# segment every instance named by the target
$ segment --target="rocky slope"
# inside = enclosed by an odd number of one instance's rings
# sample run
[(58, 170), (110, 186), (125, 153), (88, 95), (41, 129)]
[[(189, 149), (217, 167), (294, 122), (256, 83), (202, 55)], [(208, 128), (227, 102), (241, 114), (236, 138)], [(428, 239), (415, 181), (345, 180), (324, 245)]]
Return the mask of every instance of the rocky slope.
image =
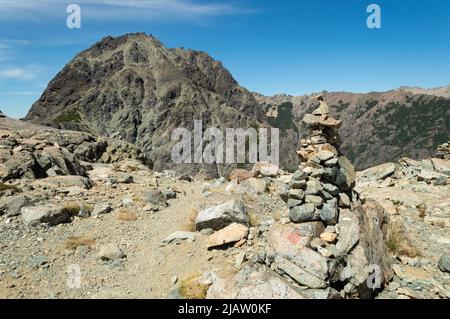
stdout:
[[(330, 108), (331, 114), (344, 120), (340, 131), (343, 140), (342, 151), (355, 165), (358, 169), (362, 169), (390, 161), (395, 161), (404, 156), (416, 159), (423, 159), (432, 156), (437, 146), (447, 141), (450, 134), (450, 98), (444, 94), (424, 90), (423, 91), (404, 89), (385, 92), (374, 92), (366, 94), (358, 94), (342, 92), (325, 92), (324, 97)], [(312, 98), (316, 95), (294, 96), (282, 95), (267, 97), (254, 93), (255, 97), (265, 108), (269, 115), (277, 115), (269, 118), (269, 122), (276, 126), (287, 122), (294, 123), (304, 137), (306, 132), (305, 127), (301, 124), (301, 120), (305, 114), (312, 111), (318, 104)]]
[[(71, 129), (80, 129), (100, 135), (117, 137), (137, 145), (153, 162), (156, 169), (171, 168), (173, 164), (170, 157), (171, 148), (174, 143), (170, 141), (173, 130), (178, 127), (183, 127), (193, 131), (193, 120), (202, 120), (204, 130), (209, 127), (217, 127), (223, 129), (227, 127), (268, 127), (266, 118), (252, 94), (238, 84), (220, 62), (214, 60), (205, 53), (182, 49), (167, 49), (154, 37), (139, 33), (113, 38), (108, 36), (87, 50), (77, 55), (50, 83), (39, 100), (34, 103), (25, 119), (29, 122)], [(197, 171), (199, 167), (181, 167), (177, 164), (177, 169), (185, 171)], [(217, 175), (217, 166), (208, 169)]]
[[(336, 135), (313, 132), (310, 141), (299, 141), (303, 145), (299, 153), (304, 160), (301, 169), (294, 174), (287, 173), (270, 164), (258, 163), (252, 171), (236, 170), (226, 179), (203, 180), (171, 171), (156, 172), (145, 165), (139, 155), (126, 157), (131, 151), (124, 146), (110, 148), (105, 151), (91, 152), (100, 141), (84, 133), (46, 128), (2, 118), (0, 124), (2, 163), (21, 162), (22, 153), (33, 159), (46, 174), (34, 174), (32, 169), (25, 174), (10, 175), (0, 169), (0, 269), (0, 298), (343, 298), (450, 298), (449, 218), (450, 160), (444, 156), (419, 162), (407, 158), (353, 174), (349, 163), (343, 164), (341, 154), (330, 155), (314, 148), (324, 148), (325, 140), (313, 138), (324, 134), (338, 147)], [(289, 207), (294, 197), (299, 198), (293, 207), (312, 204), (320, 214), (312, 220), (293, 220)], [(337, 219), (324, 218), (324, 198), (330, 201), (340, 200), (336, 206)], [(339, 125), (330, 118), (306, 117), (309, 125)], [(54, 161), (49, 151), (55, 148), (64, 161)], [(380, 267), (372, 286), (367, 285), (376, 265)], [(81, 171), (65, 172), (64, 167), (80, 166)], [(336, 168), (336, 179), (330, 178), (334, 173), (325, 167)], [(449, 144), (443, 144), (439, 152), (443, 155)], [(42, 162), (50, 162), (51, 166), (41, 166)], [(302, 197), (299, 190), (304, 189), (306, 195)]]

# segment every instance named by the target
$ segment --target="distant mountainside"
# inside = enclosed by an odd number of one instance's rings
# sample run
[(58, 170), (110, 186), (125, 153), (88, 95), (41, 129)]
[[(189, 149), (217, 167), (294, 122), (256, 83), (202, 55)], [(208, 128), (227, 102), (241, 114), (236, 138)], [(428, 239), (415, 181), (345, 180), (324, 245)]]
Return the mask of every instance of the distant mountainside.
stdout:
[[(89, 49), (77, 55), (49, 84), (40, 99), (33, 104), (25, 120), (36, 123), (64, 128), (84, 130), (102, 135), (118, 137), (138, 145), (153, 160), (155, 169), (171, 168), (172, 164), (170, 153), (173, 144), (170, 140), (172, 131), (179, 126), (192, 130), (194, 120), (202, 120), (204, 129), (211, 127), (268, 127), (266, 116), (251, 93), (239, 85), (228, 71), (223, 66), (205, 53), (182, 49), (167, 49), (156, 38), (140, 33), (114, 37), (106, 37)], [(199, 166), (177, 168), (181, 170), (197, 171)], [(295, 154), (291, 154), (291, 161), (295, 160)], [(211, 166), (207, 170), (218, 170)]]
[[(181, 49), (168, 49), (157, 39), (142, 33), (135, 33), (114, 38), (107, 37), (79, 54), (62, 69), (51, 81), (39, 100), (34, 103), (25, 119), (33, 123), (68, 129), (74, 129), (122, 139), (135, 144), (153, 161), (155, 169), (173, 168), (185, 172), (205, 171), (210, 175), (221, 174), (225, 167), (201, 165), (176, 165), (171, 161), (170, 154), (174, 142), (170, 141), (172, 131), (179, 126), (192, 130), (194, 119), (203, 121), (203, 128), (216, 127), (223, 129), (229, 127), (276, 127), (281, 129), (280, 158), (283, 169), (295, 170), (298, 160), (295, 152), (298, 148), (298, 140), (304, 131), (301, 122), (302, 116), (317, 106), (311, 95), (295, 97), (286, 95), (267, 97), (251, 92), (240, 86), (227, 69), (204, 52)], [(423, 90), (415, 88), (403, 88), (382, 93), (357, 94), (349, 93), (325, 93), (325, 99), (332, 109), (332, 115), (343, 120), (343, 126), (340, 131), (343, 138), (343, 150), (360, 169), (388, 161), (394, 161), (403, 156), (418, 158), (430, 156), (438, 145), (448, 140), (450, 133), (450, 100), (447, 87), (434, 90)]]
[[(343, 120), (340, 132), (343, 141), (342, 150), (353, 162), (357, 168), (361, 169), (398, 159), (405, 156), (417, 159), (431, 157), (438, 145), (447, 141), (450, 135), (450, 98), (445, 97), (445, 89), (425, 90), (401, 88), (397, 90), (360, 94), (340, 92), (325, 92), (325, 100), (331, 108), (332, 115)], [(302, 136), (304, 131), (301, 121), (304, 115), (318, 106), (311, 95), (299, 96), (280, 95), (269, 97), (254, 93), (255, 98), (271, 113), (286, 118), (291, 118), (298, 128)], [(420, 91), (428, 94), (414, 94)], [(270, 121), (276, 121), (277, 116)]]
[(409, 87), (405, 86), (401, 87), (395, 91), (406, 92), (410, 92), (414, 94), (418, 94), (433, 95), (441, 97), (450, 98), (450, 85), (447, 86), (430, 89), (425, 89), (418, 87)]

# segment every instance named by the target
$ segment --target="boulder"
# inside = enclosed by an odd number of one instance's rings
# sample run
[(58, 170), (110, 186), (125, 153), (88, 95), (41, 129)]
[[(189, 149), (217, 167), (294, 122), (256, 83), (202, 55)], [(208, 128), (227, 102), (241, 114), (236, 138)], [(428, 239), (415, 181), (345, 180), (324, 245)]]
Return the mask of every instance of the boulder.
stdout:
[(431, 161), (436, 172), (450, 176), (450, 161), (448, 158), (447, 160), (434, 158), (430, 160)]
[(298, 224), (290, 223), (282, 225), (277, 225), (271, 228), (266, 236), (271, 249), (275, 255), (290, 259), (301, 253), (304, 248), (305, 247), (309, 246), (313, 238), (318, 237), (323, 232), (324, 228), (323, 224), (320, 222), (305, 222), (307, 223)]
[(339, 172), (336, 179), (336, 185), (345, 191), (352, 189), (355, 183), (356, 174), (354, 168), (354, 167), (351, 163), (346, 157), (342, 156), (341, 156), (338, 161), (339, 167), (340, 167)]
[(229, 179), (230, 181), (237, 180), (238, 182), (246, 180), (252, 177), (252, 173), (247, 170), (243, 169), (233, 169), (229, 175)]
[(144, 194), (144, 201), (151, 204), (156, 205), (160, 205), (167, 206), (167, 199), (163, 192), (159, 190), (154, 190), (156, 191), (149, 192)]
[(328, 286), (327, 282), (321, 279), (310, 273), (306, 270), (283, 258), (276, 257), (274, 263), (276, 271), (282, 274), (286, 274), (299, 284), (311, 288), (325, 288)]
[(319, 127), (334, 128), (338, 128), (341, 126), (342, 122), (341, 120), (337, 120), (332, 118), (328, 118), (324, 116), (319, 116), (310, 114), (306, 114), (303, 119), (303, 122), (307, 125), (311, 127)]
[(34, 182), (35, 184), (48, 186), (56, 188), (69, 188), (74, 186), (79, 187), (83, 189), (90, 189), (93, 187), (93, 183), (91, 179), (87, 177), (79, 176), (56, 176), (44, 178)]
[(243, 201), (239, 200), (231, 200), (221, 204), (205, 209), (199, 212), (195, 222), (197, 230), (208, 229), (208, 228), (216, 230), (219, 230), (233, 223), (237, 223), (249, 226), (249, 217), (247, 212)]
[(296, 223), (308, 222), (311, 221), (317, 220), (320, 218), (319, 217), (316, 213), (316, 209), (314, 204), (306, 203), (305, 204), (298, 206), (297, 206), (290, 208), (289, 212), (289, 216), (292, 221)]
[(64, 208), (56, 206), (28, 206), (21, 208), (21, 216), (23, 221), (26, 226), (36, 226), (42, 223), (48, 224), (50, 226), (54, 226), (58, 224), (71, 222), (72, 216), (70, 212), (67, 212)]
[(396, 167), (397, 166), (393, 163), (386, 163), (381, 165), (369, 168), (363, 171), (358, 173), (358, 179), (361, 181), (366, 182), (370, 182), (383, 180), (391, 176), (395, 173)]
[(440, 270), (444, 272), (450, 273), (450, 255), (447, 251), (447, 253), (444, 253), (441, 257), (438, 264)]
[(91, 216), (94, 217), (111, 212), (113, 209), (110, 203), (106, 202), (99, 202), (95, 204), (93, 209), (91, 213)]
[(329, 200), (324, 204), (320, 210), (320, 217), (322, 221), (329, 225), (333, 225), (337, 223), (339, 211), (338, 210), (338, 202), (336, 198), (332, 198), (334, 199)]
[(215, 277), (207, 293), (207, 299), (262, 299), (266, 300), (273, 299), (303, 299), (308, 298), (300, 290), (291, 284), (285, 279), (270, 271), (264, 271), (257, 270), (249, 266), (241, 269), (238, 274), (231, 276)]
[(14, 196), (2, 198), (0, 200), (0, 215), (7, 214), (5, 215), (9, 217), (12, 216), (20, 215), (22, 206), (23, 207), (32, 205), (32, 201), (28, 196), (24, 195), (16, 195)]
[(232, 223), (232, 224), (216, 232), (210, 236), (207, 241), (207, 248), (209, 249), (218, 247), (225, 246), (236, 243), (242, 240), (247, 238), (248, 232), (248, 227), (242, 224)]
[(252, 169), (252, 173), (254, 177), (262, 176), (263, 177), (274, 177), (278, 176), (279, 172), (279, 167), (276, 165), (270, 163), (264, 162), (259, 162), (255, 163)]
[(120, 249), (118, 245), (114, 244), (107, 244), (100, 247), (98, 255), (100, 259), (108, 261), (113, 261), (121, 259), (125, 257), (127, 257), (126, 256), (122, 250)]

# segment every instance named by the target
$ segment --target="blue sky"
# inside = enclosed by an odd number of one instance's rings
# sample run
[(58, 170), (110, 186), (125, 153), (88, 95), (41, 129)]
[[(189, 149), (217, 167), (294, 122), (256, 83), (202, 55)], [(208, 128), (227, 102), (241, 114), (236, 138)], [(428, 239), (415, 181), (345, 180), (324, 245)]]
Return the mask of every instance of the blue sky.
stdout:
[[(285, 0), (214, 0), (210, 1), (186, 0), (0, 0), (0, 110), (13, 117), (23, 117), (31, 105), (42, 93), (47, 84), (70, 59), (106, 35), (119, 35), (130, 32), (144, 32), (157, 36), (167, 47), (182, 47), (205, 51), (224, 64), (243, 87), (266, 94), (287, 93), (297, 95), (325, 90), (361, 92), (389, 90), (404, 85), (431, 88), (450, 84), (450, 0)], [(72, 3), (80, 4), (82, 12), (82, 29), (68, 29), (66, 7)], [(366, 8), (371, 2), (381, 6), (382, 29), (368, 29), (366, 23), (368, 15)]]

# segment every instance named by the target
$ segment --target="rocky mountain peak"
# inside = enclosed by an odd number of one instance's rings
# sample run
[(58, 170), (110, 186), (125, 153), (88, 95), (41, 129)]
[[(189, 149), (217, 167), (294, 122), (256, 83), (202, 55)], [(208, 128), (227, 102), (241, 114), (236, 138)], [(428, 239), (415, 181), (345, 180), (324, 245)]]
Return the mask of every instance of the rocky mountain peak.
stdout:
[(166, 166), (170, 159), (170, 136), (174, 128), (181, 127), (192, 129), (194, 119), (202, 120), (205, 127), (228, 127), (232, 122), (234, 127), (266, 126), (264, 113), (251, 93), (239, 85), (229, 72), (222, 64), (203, 52), (166, 48), (158, 39), (143, 33), (134, 33), (116, 37), (106, 37), (78, 55), (63, 68), (50, 83), (39, 100), (34, 103), (25, 119), (31, 122), (56, 127), (88, 131), (99, 135), (118, 136), (129, 142), (134, 143), (150, 156), (157, 167)]

